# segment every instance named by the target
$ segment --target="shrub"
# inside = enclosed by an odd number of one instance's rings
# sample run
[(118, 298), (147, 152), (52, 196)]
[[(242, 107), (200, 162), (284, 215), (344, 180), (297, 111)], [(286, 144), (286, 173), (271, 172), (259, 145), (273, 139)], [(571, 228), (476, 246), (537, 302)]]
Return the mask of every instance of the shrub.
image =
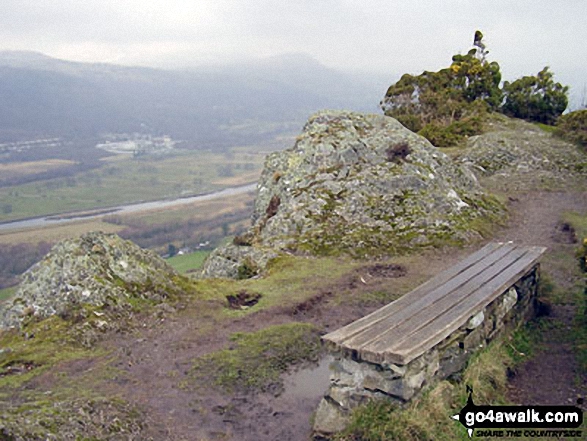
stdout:
[(553, 124), (566, 108), (568, 101), (568, 87), (555, 82), (552, 74), (547, 66), (535, 76), (525, 76), (511, 83), (507, 82), (500, 88), (501, 76), (499, 63), (487, 61), (488, 52), (482, 40), (483, 34), (476, 30), (473, 42), (473, 48), (465, 55), (454, 55), (450, 66), (437, 72), (425, 72), (417, 76), (406, 74), (402, 76), (398, 82), (389, 87), (380, 105), (385, 115), (395, 118), (407, 128), (425, 137), (437, 147), (446, 147), (456, 145), (466, 137), (483, 133), (483, 122), (488, 112), (499, 111), (507, 115), (545, 124)]
[(410, 130), (417, 132), (428, 139), (436, 146), (443, 147), (457, 144), (463, 137), (481, 133), (482, 126), (480, 122), (487, 111), (497, 109), (502, 101), (502, 93), (499, 87), (501, 76), (499, 65), (494, 62), (487, 62), (485, 46), (482, 42), (482, 34), (477, 30), (474, 39), (474, 47), (465, 55), (454, 55), (450, 66), (437, 72), (425, 72), (418, 76), (406, 74), (395, 84), (390, 86), (381, 104), (382, 109), (387, 116), (394, 117)]
[(564, 139), (578, 144), (584, 147), (587, 147), (587, 109), (584, 109), (569, 113), (560, 117), (557, 122), (556, 134)]
[(538, 76), (525, 76), (511, 83), (507, 82), (504, 83), (504, 89), (506, 97), (502, 110), (504, 114), (534, 122), (549, 124), (554, 124), (559, 116), (563, 113), (567, 106), (568, 102), (567, 93), (569, 88), (553, 81), (554, 74), (550, 72), (548, 67), (546, 67), (536, 75)]

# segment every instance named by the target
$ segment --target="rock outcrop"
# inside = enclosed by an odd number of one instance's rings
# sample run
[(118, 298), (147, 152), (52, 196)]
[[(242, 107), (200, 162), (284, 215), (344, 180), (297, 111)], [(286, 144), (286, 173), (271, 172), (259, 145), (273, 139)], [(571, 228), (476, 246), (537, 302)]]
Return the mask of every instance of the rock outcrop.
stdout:
[(471, 227), (471, 221), (481, 216), (496, 215), (501, 209), (498, 203), (483, 192), (472, 172), (465, 166), (455, 165), (452, 160), (422, 137), (408, 130), (394, 119), (384, 116), (335, 111), (325, 111), (312, 115), (292, 148), (268, 156), (259, 182), (252, 227), (232, 244), (214, 251), (204, 266), (203, 275), (214, 277), (243, 277), (256, 274), (264, 268), (268, 260), (282, 252), (321, 254), (345, 253), (358, 257), (390, 254), (417, 247), (429, 246), (445, 240), (464, 241), (478, 235)]
[(470, 137), (466, 148), (460, 158), (461, 163), (468, 165), (477, 175), (484, 178), (491, 187), (506, 190), (526, 190), (543, 187), (548, 188), (565, 185), (570, 180), (587, 175), (587, 157), (577, 146), (556, 137), (533, 124), (521, 120), (508, 118), (502, 115), (494, 115), (493, 122), (488, 125), (488, 131), (481, 135)]
[(150, 251), (142, 249), (133, 243), (122, 239), (116, 235), (93, 232), (85, 234), (78, 238), (65, 240), (55, 245), (45, 257), (26, 272), (13, 299), (0, 310), (0, 328), (5, 328), (19, 326), (24, 318), (31, 316), (39, 318), (44, 318), (54, 315), (67, 316), (73, 308), (86, 305), (115, 308), (137, 298), (161, 301), (179, 289), (172, 282), (177, 273), (159, 257)]

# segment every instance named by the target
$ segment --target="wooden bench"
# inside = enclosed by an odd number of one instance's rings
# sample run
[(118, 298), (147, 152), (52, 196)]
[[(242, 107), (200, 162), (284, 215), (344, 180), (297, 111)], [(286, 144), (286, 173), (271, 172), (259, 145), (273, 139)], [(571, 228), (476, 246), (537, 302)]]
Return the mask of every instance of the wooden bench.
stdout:
[(546, 248), (515, 245), (511, 243), (490, 243), (464, 260), (393, 302), (354, 322), (322, 337), (336, 357), (331, 365), (330, 388), (320, 403), (315, 416), (314, 430), (318, 434), (325, 435), (343, 430), (349, 419), (353, 408), (368, 401), (381, 399), (390, 400), (400, 406), (409, 401), (428, 385), (461, 372), (474, 352), (485, 346), (503, 331), (524, 321), (533, 314), (539, 276), (539, 259)]
[(442, 341), (482, 310), (535, 266), (546, 249), (542, 247), (517, 246), (511, 243), (490, 243), (461, 262), (439, 274), (427, 282), (395, 301), (364, 317), (338, 330), (324, 336), (323, 340), (329, 344), (350, 354), (354, 360), (361, 360), (379, 364), (384, 362), (405, 365)]

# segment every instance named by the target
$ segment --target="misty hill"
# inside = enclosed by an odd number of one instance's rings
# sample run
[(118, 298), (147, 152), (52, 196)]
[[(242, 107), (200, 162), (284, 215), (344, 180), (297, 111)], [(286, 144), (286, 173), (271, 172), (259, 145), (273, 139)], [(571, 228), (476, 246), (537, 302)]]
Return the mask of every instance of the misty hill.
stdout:
[(0, 52), (0, 142), (21, 140), (41, 136), (91, 138), (104, 133), (124, 133), (133, 132), (170, 135), (177, 139), (186, 140), (197, 146), (223, 145), (254, 141), (285, 132), (297, 132), (309, 113), (324, 108), (372, 111), (384, 92), (389, 79), (368, 82), (359, 76), (331, 70), (305, 55), (290, 55), (231, 65), (179, 71), (137, 67), (72, 62), (54, 59), (37, 52)]

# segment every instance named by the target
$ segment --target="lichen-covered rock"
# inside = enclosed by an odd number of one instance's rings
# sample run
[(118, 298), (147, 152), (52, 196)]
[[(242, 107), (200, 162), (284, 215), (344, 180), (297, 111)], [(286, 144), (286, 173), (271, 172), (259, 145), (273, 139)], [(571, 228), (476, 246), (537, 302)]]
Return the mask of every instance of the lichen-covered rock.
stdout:
[(269, 249), (265, 249), (249, 246), (239, 246), (231, 244), (224, 247), (217, 248), (210, 254), (205, 267), (202, 272), (203, 277), (220, 277), (240, 279), (250, 278), (258, 275), (262, 268), (266, 267), (269, 261), (279, 255), (276, 251)]
[(28, 316), (43, 318), (53, 315), (67, 316), (72, 309), (85, 304), (99, 307), (120, 305), (128, 302), (130, 298), (139, 298), (160, 301), (179, 289), (172, 282), (177, 273), (159, 257), (150, 251), (142, 249), (133, 243), (122, 239), (116, 235), (92, 232), (75, 239), (64, 240), (53, 247), (51, 251), (39, 262), (24, 273), (22, 281), (13, 299), (0, 307), (0, 328), (4, 328), (17, 326)]
[(576, 146), (553, 136), (536, 125), (520, 120), (512, 119), (502, 116), (495, 116), (493, 122), (488, 125), (489, 132), (469, 138), (467, 147), (460, 159), (461, 163), (469, 165), (474, 172), (483, 177), (495, 188), (522, 190), (527, 190), (538, 187), (564, 186), (571, 179), (587, 175), (587, 155)]
[[(239, 241), (248, 247), (247, 256), (255, 249), (320, 254), (346, 253), (358, 257), (388, 254), (416, 247), (429, 246), (449, 238), (454, 241), (466, 240), (477, 234), (469, 225), (477, 217), (496, 214), (501, 210), (499, 204), (483, 192), (472, 173), (464, 166), (455, 165), (452, 160), (422, 137), (408, 130), (394, 119), (384, 116), (335, 111), (324, 111), (311, 116), (294, 147), (268, 156), (259, 182), (252, 227)], [(233, 249), (217, 251), (205, 263), (204, 274), (211, 276), (226, 276), (242, 264), (240, 260), (230, 262), (231, 269), (227, 271), (218, 257), (229, 253), (232, 257), (238, 253)]]

